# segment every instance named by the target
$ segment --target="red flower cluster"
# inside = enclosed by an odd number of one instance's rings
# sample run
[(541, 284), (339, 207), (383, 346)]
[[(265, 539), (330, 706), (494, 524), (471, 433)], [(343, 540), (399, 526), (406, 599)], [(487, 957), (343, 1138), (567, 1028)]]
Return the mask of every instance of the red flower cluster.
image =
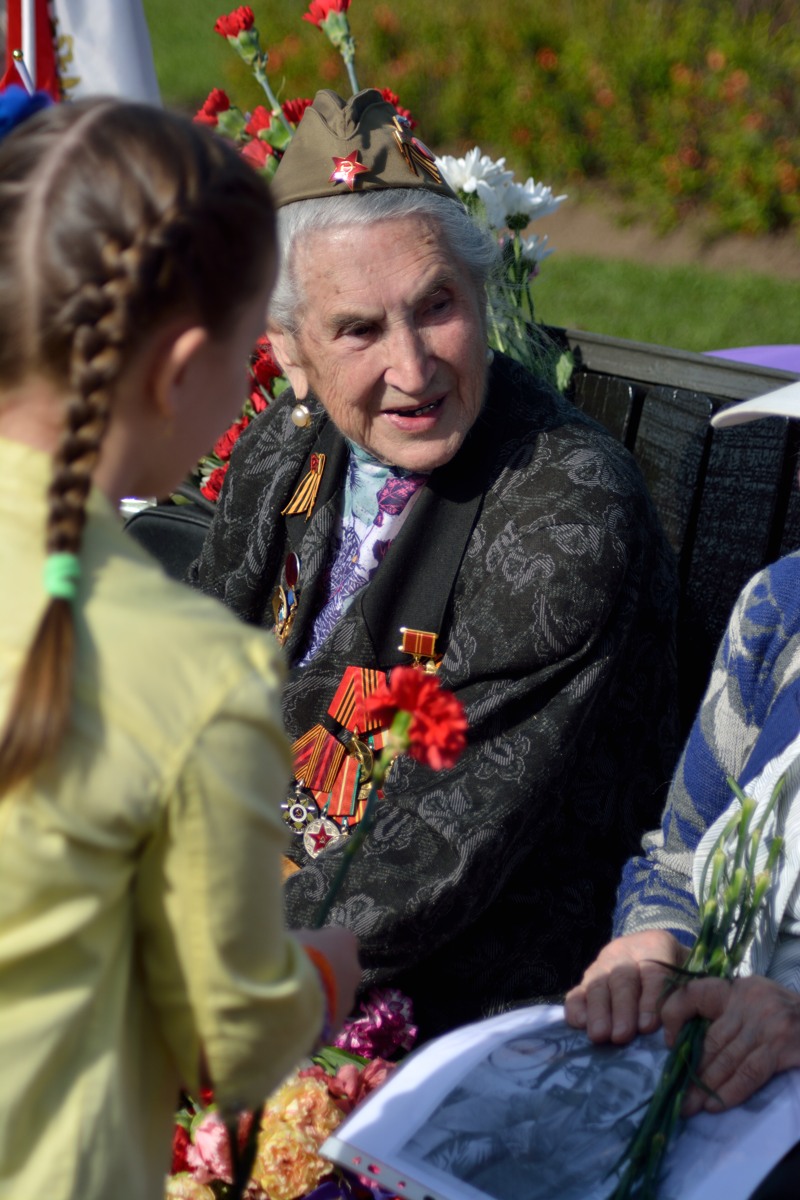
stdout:
[(200, 489), (202, 494), (208, 499), (215, 502), (218, 500), (226, 473), (228, 468), (228, 463), (225, 464), (213, 470), (206, 481)]
[(275, 153), (273, 147), (266, 142), (258, 138), (254, 138), (244, 145), (241, 150), (241, 155), (254, 167), (258, 169), (263, 167), (267, 159)]
[(311, 106), (312, 102), (311, 98), (297, 98), (284, 102), (282, 105), (283, 112), (287, 120), (292, 124), (296, 126), (300, 121), (306, 109)]
[(240, 6), (229, 14), (220, 16), (215, 23), (213, 30), (222, 36), (234, 38), (240, 33), (250, 30), (253, 26), (255, 18), (252, 9), (247, 6)]
[(272, 116), (271, 112), (261, 105), (257, 105), (253, 110), (245, 127), (245, 132), (252, 137), (256, 137), (260, 130), (269, 129), (272, 121)]
[(188, 1171), (187, 1149), (191, 1144), (191, 1138), (186, 1128), (182, 1125), (176, 1123), (173, 1134), (171, 1174)]
[(320, 27), (331, 12), (346, 13), (350, 6), (350, 0), (310, 0), (309, 12), (303, 15), (303, 19)]
[(387, 88), (379, 89), (383, 99), (389, 103), (395, 108), (399, 115), (406, 118), (409, 122), (412, 128), (416, 128), (418, 124), (409, 111), (400, 105), (398, 96), (394, 92)]
[(249, 419), (245, 416), (243, 416), (230, 426), (228, 430), (219, 438), (214, 447), (214, 452), (223, 462), (227, 461), (230, 457), (233, 447), (240, 436), (249, 423)]
[(274, 356), (269, 338), (263, 334), (257, 341), (254, 355), (251, 361), (251, 372), (258, 384), (271, 393), (271, 389), (273, 380), (280, 377), (282, 373), (281, 368)]
[(197, 123), (213, 126), (218, 125), (218, 114), (230, 109), (230, 101), (227, 95), (222, 89), (214, 87), (193, 119)]
[(369, 714), (379, 719), (384, 726), (389, 727), (397, 713), (403, 711), (411, 714), (408, 752), (414, 759), (437, 770), (454, 766), (466, 745), (467, 722), (460, 701), (451, 693), (443, 689), (435, 675), (428, 674), (417, 667), (401, 667), (392, 670), (387, 684), (382, 684), (366, 703)]

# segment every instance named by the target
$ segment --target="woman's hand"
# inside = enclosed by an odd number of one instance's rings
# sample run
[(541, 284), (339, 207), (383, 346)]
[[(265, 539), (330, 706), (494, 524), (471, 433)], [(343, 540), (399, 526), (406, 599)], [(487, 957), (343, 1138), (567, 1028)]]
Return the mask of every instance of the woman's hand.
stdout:
[(669, 967), (683, 963), (687, 952), (672, 934), (662, 930), (650, 930), (617, 938), (604, 947), (593, 964), (587, 969), (580, 984), (566, 994), (565, 1013), (568, 1023), (578, 1028), (585, 1028), (592, 1041), (626, 1044), (639, 1033), (653, 1032), (660, 1024), (659, 1008)]
[(759, 975), (728, 981), (712, 977), (693, 981), (678, 989), (663, 1005), (662, 1016), (667, 1044), (671, 1046), (685, 1022), (698, 1015), (712, 1021), (706, 1034), (699, 1076), (714, 1097), (695, 1086), (688, 1092), (683, 1112), (687, 1117), (703, 1109), (718, 1112), (742, 1103), (776, 1074), (791, 1067), (800, 1066), (800, 995)]
[(293, 931), (293, 935), (301, 945), (310, 947), (324, 955), (333, 973), (336, 984), (336, 1011), (328, 1014), (333, 1033), (338, 1032), (354, 1006), (356, 993), (361, 977), (361, 969), (358, 956), (359, 941), (350, 930), (337, 926), (329, 926), (318, 930), (303, 929)]

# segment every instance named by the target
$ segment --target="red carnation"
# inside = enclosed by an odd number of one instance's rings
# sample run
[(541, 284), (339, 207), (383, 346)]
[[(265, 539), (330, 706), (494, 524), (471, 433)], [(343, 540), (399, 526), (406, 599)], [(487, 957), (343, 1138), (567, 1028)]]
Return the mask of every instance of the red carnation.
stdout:
[(230, 107), (230, 101), (226, 93), (218, 88), (213, 88), (193, 119), (197, 123), (213, 126), (218, 125), (218, 114), (227, 111)]
[(214, 453), (225, 463), (230, 457), (233, 447), (240, 436), (249, 423), (249, 420), (245, 415), (231, 425), (227, 431), (218, 439), (214, 447)]
[(350, 0), (311, 0), (308, 13), (303, 14), (303, 19), (320, 27), (326, 19), (330, 13), (346, 13), (350, 6)]
[(250, 30), (254, 24), (254, 15), (252, 9), (247, 6), (240, 6), (229, 14), (220, 16), (215, 23), (213, 30), (222, 36), (233, 38), (237, 37), (240, 33)]
[(255, 352), (251, 362), (251, 373), (259, 385), (269, 390), (274, 379), (282, 376), (282, 370), (273, 353), (270, 341), (267, 336), (263, 336), (257, 340)]
[(255, 414), (260, 413), (268, 407), (268, 401), (259, 387), (255, 387), (250, 391), (249, 400)]
[(241, 151), (242, 156), (250, 162), (252, 166), (259, 168), (263, 167), (268, 157), (275, 154), (273, 148), (265, 141), (258, 138), (254, 138), (243, 147)]
[(282, 108), (284, 114), (287, 120), (292, 124), (296, 126), (300, 121), (306, 109), (311, 106), (313, 100), (306, 98), (298, 98), (284, 102)]
[(394, 92), (387, 88), (379, 89), (384, 100), (389, 103), (395, 108), (399, 115), (405, 117), (409, 122), (412, 128), (416, 128), (418, 124), (411, 114), (410, 111), (400, 105), (398, 96)]
[(408, 753), (416, 760), (437, 770), (454, 766), (466, 744), (467, 723), (460, 701), (451, 693), (443, 689), (435, 676), (414, 667), (396, 667), (391, 673), (388, 682), (381, 685), (367, 702), (368, 712), (386, 726), (390, 726), (399, 712), (409, 713), (411, 718), (408, 730)]
[(203, 486), (200, 489), (202, 494), (208, 499), (214, 501), (218, 500), (222, 487), (225, 475), (229, 465), (226, 463), (221, 466), (213, 470)]
[(261, 129), (269, 129), (272, 121), (272, 115), (270, 111), (259, 104), (253, 111), (248, 122), (245, 127), (245, 132), (252, 137), (256, 137)]
[(191, 1144), (191, 1139), (187, 1130), (181, 1124), (176, 1124), (173, 1135), (171, 1175), (189, 1170), (187, 1159), (187, 1149)]

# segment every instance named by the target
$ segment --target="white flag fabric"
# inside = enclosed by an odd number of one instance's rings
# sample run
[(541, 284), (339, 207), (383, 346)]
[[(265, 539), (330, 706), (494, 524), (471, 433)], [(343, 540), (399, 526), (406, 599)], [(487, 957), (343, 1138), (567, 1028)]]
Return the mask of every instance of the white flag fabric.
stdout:
[(162, 104), (154, 67), (150, 38), (141, 0), (50, 0), (50, 9), (54, 22), (58, 70), (64, 98), (69, 100), (99, 93), (157, 105)]

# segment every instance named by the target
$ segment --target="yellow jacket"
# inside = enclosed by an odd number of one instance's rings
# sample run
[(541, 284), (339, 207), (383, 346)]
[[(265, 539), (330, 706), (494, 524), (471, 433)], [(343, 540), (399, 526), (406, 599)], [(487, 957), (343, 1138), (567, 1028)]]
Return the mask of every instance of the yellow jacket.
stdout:
[[(0, 802), (0, 1199), (14, 1200), (153, 1200), (162, 1195), (179, 1084), (196, 1093), (201, 1049), (221, 1103), (254, 1107), (311, 1046), (322, 1020), (322, 996), (314, 973), (300, 947), (282, 929), (279, 860), (285, 837), (277, 806), (291, 769), (278, 711), (281, 666), (267, 634), (241, 625), (219, 605), (168, 579), (126, 533), (104, 497), (92, 492), (81, 559), (83, 571), (76, 611), (78, 643), (72, 727), (58, 757)], [(24, 654), (44, 606), (42, 565), (49, 458), (15, 443), (0, 441), (0, 714), (5, 715)]]

